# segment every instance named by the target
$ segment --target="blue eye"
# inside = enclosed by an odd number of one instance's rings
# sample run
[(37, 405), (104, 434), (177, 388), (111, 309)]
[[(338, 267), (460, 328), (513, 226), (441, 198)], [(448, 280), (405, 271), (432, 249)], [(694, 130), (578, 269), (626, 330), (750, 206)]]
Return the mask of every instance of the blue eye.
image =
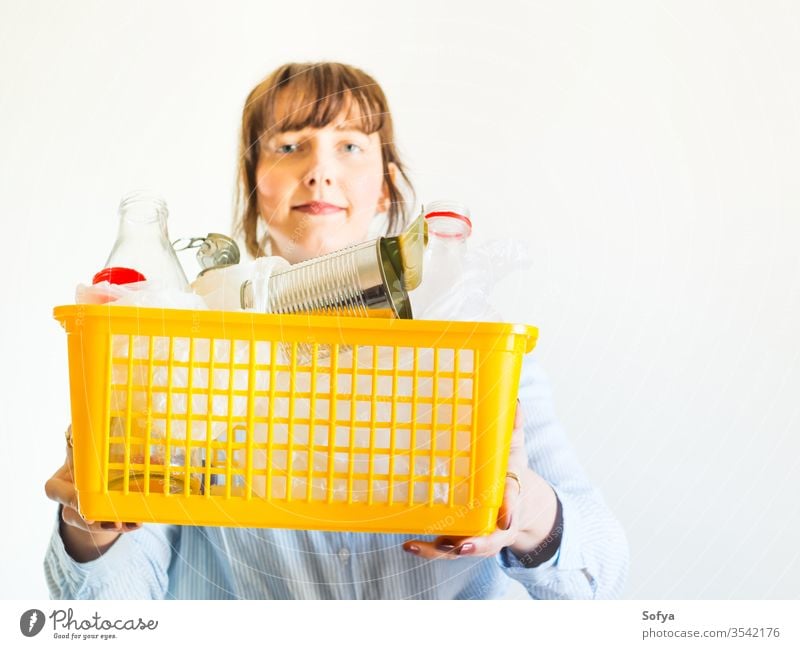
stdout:
[(352, 143), (348, 143), (344, 145), (344, 150), (349, 153), (354, 153), (363, 151), (362, 150), (362, 149), (359, 145)]
[(294, 153), (297, 149), (297, 144), (285, 144), (277, 147), (278, 153), (285, 154)]

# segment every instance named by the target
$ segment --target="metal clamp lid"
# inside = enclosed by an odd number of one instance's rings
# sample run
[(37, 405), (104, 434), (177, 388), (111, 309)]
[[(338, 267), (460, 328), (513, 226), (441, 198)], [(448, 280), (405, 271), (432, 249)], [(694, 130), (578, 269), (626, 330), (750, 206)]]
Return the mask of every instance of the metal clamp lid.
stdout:
[(198, 262), (202, 269), (201, 274), (211, 269), (238, 264), (241, 258), (238, 245), (233, 239), (223, 234), (215, 233), (210, 233), (205, 237), (196, 237), (185, 239), (178, 239), (172, 243), (174, 250), (180, 251), (192, 248), (198, 248), (196, 256)]

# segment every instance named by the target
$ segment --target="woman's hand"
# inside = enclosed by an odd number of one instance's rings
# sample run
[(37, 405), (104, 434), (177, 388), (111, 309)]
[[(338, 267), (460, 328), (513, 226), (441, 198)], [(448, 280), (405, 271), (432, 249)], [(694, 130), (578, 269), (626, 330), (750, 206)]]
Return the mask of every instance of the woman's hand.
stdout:
[(67, 430), (67, 439), (66, 458), (64, 463), (45, 484), (45, 490), (47, 497), (61, 505), (61, 516), (60, 533), (68, 554), (78, 562), (86, 562), (97, 558), (109, 549), (122, 533), (136, 530), (142, 527), (140, 523), (95, 522), (84, 519), (77, 510), (77, 494), (73, 477), (73, 457), (70, 426)]
[[(403, 544), (403, 550), (427, 559), (456, 559), (461, 556), (488, 557), (496, 555), (502, 548), (507, 547), (518, 556), (536, 554), (542, 544), (551, 534), (557, 514), (557, 500), (554, 491), (544, 479), (528, 467), (522, 415), (517, 403), (508, 464), (509, 475), (506, 479), (503, 501), (498, 513), (497, 530), (487, 536), (473, 537), (446, 536), (437, 538), (431, 542), (425, 542), (414, 539)], [(538, 563), (542, 562), (554, 554), (556, 548), (548, 546)], [(511, 475), (519, 476), (519, 483)]]

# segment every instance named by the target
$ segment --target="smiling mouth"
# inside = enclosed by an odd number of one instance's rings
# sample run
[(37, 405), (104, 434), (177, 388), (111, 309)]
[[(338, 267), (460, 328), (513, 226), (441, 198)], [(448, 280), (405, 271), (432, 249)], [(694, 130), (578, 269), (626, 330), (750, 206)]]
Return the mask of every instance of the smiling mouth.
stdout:
[(312, 201), (308, 203), (299, 205), (292, 207), (293, 210), (299, 211), (307, 214), (320, 215), (332, 214), (343, 210), (344, 208), (331, 204), (323, 202)]

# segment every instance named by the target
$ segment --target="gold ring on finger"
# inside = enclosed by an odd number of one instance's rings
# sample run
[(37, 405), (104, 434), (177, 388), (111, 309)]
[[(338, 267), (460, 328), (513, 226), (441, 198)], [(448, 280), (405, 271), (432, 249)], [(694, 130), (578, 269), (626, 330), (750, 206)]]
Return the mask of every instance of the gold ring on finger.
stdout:
[(522, 491), (522, 487), (520, 477), (515, 473), (507, 470), (506, 474), (506, 478), (510, 478), (516, 482), (518, 489), (518, 495), (521, 495)]

